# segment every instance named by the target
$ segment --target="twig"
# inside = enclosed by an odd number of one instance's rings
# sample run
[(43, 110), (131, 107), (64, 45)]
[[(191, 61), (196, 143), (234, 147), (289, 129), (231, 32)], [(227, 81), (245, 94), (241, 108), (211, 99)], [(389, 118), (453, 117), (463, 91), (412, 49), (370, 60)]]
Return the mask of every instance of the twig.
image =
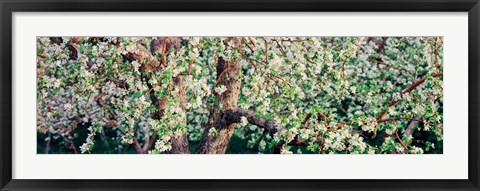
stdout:
[(416, 119), (408, 117), (398, 117), (396, 118), (389, 118), (376, 121), (379, 122), (383, 122), (394, 121), (402, 119), (408, 119), (414, 121), (420, 122), (424, 122), (424, 121), (420, 119)]
[(255, 72), (257, 71), (257, 67), (255, 63), (253, 62), (255, 61), (259, 62), (257, 60), (253, 60), (253, 59), (245, 55), (241, 50), (237, 50), (237, 52), (245, 58), (249, 60), (249, 61), (254, 67), (254, 72)]
[(242, 38), (242, 42), (249, 48), (253, 55), (254, 53), (254, 51), (252, 47), (250, 47), (250, 45), (246, 42), (245, 38)]
[(409, 149), (408, 148), (403, 142), (400, 138), (398, 134), (398, 132), (399, 131), (395, 130), (396, 137), (400, 143), (406, 150), (406, 152), (410, 153)]
[(266, 37), (262, 37), (263, 40), (265, 44), (265, 62), (268, 66), (268, 44), (266, 39), (264, 38)]
[(280, 50), (282, 53), (282, 54), (286, 55), (286, 53), (283, 47), (280, 43), (279, 41), (274, 38), (272, 40), (277, 43), (277, 44), (280, 48)]

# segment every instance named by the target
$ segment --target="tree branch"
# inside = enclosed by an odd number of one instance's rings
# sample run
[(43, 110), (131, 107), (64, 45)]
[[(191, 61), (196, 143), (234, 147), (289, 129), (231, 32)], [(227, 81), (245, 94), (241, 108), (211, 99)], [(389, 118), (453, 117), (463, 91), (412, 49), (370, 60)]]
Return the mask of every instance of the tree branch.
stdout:
[[(415, 82), (410, 86), (401, 92), (400, 95), (402, 97), (406, 94), (410, 92), (423, 83), (426, 79), (426, 77), (423, 77)], [(396, 105), (398, 102), (398, 100), (397, 100), (390, 102), (387, 106), (387, 108)], [(379, 118), (376, 119), (378, 120), (382, 120), (382, 119), (386, 113), (386, 110), (384, 110), (381, 114)], [(439, 77), (443, 76), (443, 73), (437, 73), (439, 74), (434, 74), (433, 77)]]
[(411, 121), (407, 127), (404, 134), (405, 137), (409, 137), (412, 136), (413, 133), (415, 129), (415, 127), (419, 122), (423, 122), (421, 119), (420, 121), (421, 117), (422, 116), (417, 116), (416, 118), (411, 120)]
[[(180, 49), (180, 41), (175, 38), (163, 38), (159, 39), (154, 39), (150, 45), (151, 52), (141, 45), (137, 45), (137, 49), (124, 55), (125, 57), (131, 61), (138, 61), (141, 65), (140, 69), (144, 71), (148, 74), (152, 73), (156, 70), (163, 67), (167, 66), (166, 56), (170, 49)], [(148, 93), (153, 104), (157, 106), (158, 110), (153, 117), (160, 120), (166, 107), (166, 103), (167, 97), (160, 98), (160, 99), (156, 97), (153, 88), (152, 84), (149, 83), (149, 76), (142, 73), (142, 79), (145, 79), (147, 86), (150, 90)], [(152, 137), (146, 136), (143, 146), (142, 148), (136, 139), (134, 139), (135, 148), (138, 152), (147, 153), (149, 148), (153, 145), (157, 137), (156, 133), (153, 133)], [(177, 140), (177, 139), (171, 141), (175, 148), (180, 148), (181, 152), (188, 151), (188, 139), (186, 139), (186, 136), (182, 136), (182, 138)], [(181, 89), (183, 79), (179, 76), (175, 76), (173, 81), (175, 87)], [(157, 53), (161, 53), (160, 61), (156, 60), (152, 54), (156, 54)], [(181, 95), (182, 99), (184, 99), (184, 95)], [(185, 102), (184, 100), (181, 102)]]
[[(415, 82), (410, 86), (404, 90), (400, 93), (400, 97), (404, 97), (402, 96), (410, 92), (416, 88), (423, 83), (424, 83), (427, 77), (423, 77)], [(377, 122), (381, 121), (385, 115), (386, 114), (386, 110), (387, 109), (383, 110), (379, 117), (377, 118)], [(397, 100), (390, 102), (387, 106), (387, 108), (391, 107), (395, 105), (400, 101), (398, 100)], [(376, 137), (377, 130), (378, 128), (378, 124), (375, 128), (374, 133), (372, 137), (372, 139)], [(443, 75), (443, 73), (437, 73), (439, 74), (434, 74), (433, 77), (442, 77)]]
[[(236, 109), (237, 107), (238, 98), (240, 91), (239, 91), (241, 83), (239, 79), (240, 64), (234, 60), (225, 60), (220, 55), (216, 67), (218, 84), (224, 85), (227, 89), (222, 93), (214, 92), (216, 101), (220, 107), (218, 108), (212, 108), (211, 112), (213, 120), (213, 125), (206, 127), (196, 152), (198, 154), (221, 154), (225, 153), (236, 126), (233, 122), (225, 123), (220, 122), (224, 110), (231, 109)], [(215, 128), (218, 133), (214, 134), (210, 134), (210, 128)], [(229, 78), (222, 77), (227, 74)], [(216, 103), (212, 106), (215, 107)]]
[(221, 117), (216, 119), (216, 123), (222, 124), (223, 125), (227, 125), (240, 122), (241, 118), (242, 117), (246, 117), (249, 123), (265, 129), (269, 131), (272, 135), (273, 134), (280, 131), (284, 129), (285, 128), (277, 124), (273, 121), (259, 118), (256, 117), (253, 112), (247, 110), (241, 109), (226, 109), (228, 110), (224, 110), (221, 114)]

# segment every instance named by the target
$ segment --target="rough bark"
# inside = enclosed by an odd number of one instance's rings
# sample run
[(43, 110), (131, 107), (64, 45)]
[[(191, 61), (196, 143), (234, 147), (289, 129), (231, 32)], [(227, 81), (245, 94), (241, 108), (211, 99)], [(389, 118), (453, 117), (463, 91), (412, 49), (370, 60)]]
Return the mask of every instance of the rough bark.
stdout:
[(140, 70), (144, 70), (148, 73), (152, 73), (155, 69), (155, 68), (159, 68), (160, 63), (155, 58), (145, 47), (141, 45), (137, 45), (136, 49), (133, 51), (129, 52), (124, 55), (128, 60), (132, 61), (136, 61), (140, 63), (141, 65)]
[[(241, 82), (238, 77), (238, 74), (241, 68), (239, 63), (235, 62), (225, 61), (223, 57), (219, 57), (217, 65), (217, 81), (216, 86), (224, 85), (227, 90), (221, 94), (216, 93), (216, 99), (220, 105), (218, 111), (213, 113), (214, 119), (213, 127), (207, 127), (204, 132), (199, 146), (197, 149), (196, 153), (201, 154), (220, 154), (225, 153), (231, 138), (236, 126), (236, 123), (223, 123), (220, 119), (224, 115), (226, 110), (233, 109), (237, 109), (237, 104)], [(213, 135), (209, 133), (209, 128), (215, 128), (219, 134)]]
[[(172, 139), (172, 148), (169, 152), (169, 153), (174, 154), (189, 154), (190, 152), (188, 139), (186, 134), (180, 134), (182, 135), (174, 136)], [(179, 107), (183, 109), (184, 111), (186, 103), (185, 92), (183, 85), (183, 76), (179, 75), (173, 78), (173, 83), (175, 87), (175, 88), (179, 90), (177, 95), (179, 99)], [(186, 119), (183, 119), (182, 123), (187, 123)]]
[[(173, 49), (178, 51), (181, 47), (180, 39), (174, 38), (163, 37), (153, 39), (150, 45), (151, 52), (141, 45), (137, 45), (136, 50), (123, 55), (131, 61), (138, 61), (141, 65), (140, 70), (146, 71), (147, 75), (166, 66), (166, 55)], [(187, 137), (185, 134), (181, 134), (172, 138), (172, 149), (169, 153), (189, 153), (189, 145)], [(160, 120), (166, 107), (166, 102), (168, 98), (164, 97), (160, 99), (155, 96), (154, 90), (152, 90), (149, 95), (152, 103), (158, 107), (158, 112), (153, 114), (153, 118)], [(186, 102), (185, 97), (185, 93), (183, 89), (183, 77), (179, 75), (174, 77), (172, 81), (174, 88), (178, 89), (180, 102), (179, 107), (184, 108)], [(140, 149), (142, 153), (148, 153), (148, 149), (152, 146), (157, 136), (155, 135), (151, 139), (147, 138), (142, 149)], [(142, 75), (142, 79), (144, 79), (149, 89), (155, 88), (149, 82), (149, 77)], [(160, 53), (161, 57), (160, 61), (156, 59), (154, 55)], [(136, 147), (140, 145), (135, 142)], [(184, 123), (186, 123), (185, 119)]]
[(271, 134), (273, 134), (284, 129), (283, 127), (277, 124), (273, 121), (263, 119), (259, 118), (256, 117), (253, 112), (247, 110), (241, 109), (227, 109), (222, 112), (222, 113), (220, 117), (216, 118), (216, 124), (221, 124), (221, 126), (226, 126), (231, 124), (234, 123), (240, 122), (241, 118), (242, 117), (246, 117), (249, 123), (265, 129)]

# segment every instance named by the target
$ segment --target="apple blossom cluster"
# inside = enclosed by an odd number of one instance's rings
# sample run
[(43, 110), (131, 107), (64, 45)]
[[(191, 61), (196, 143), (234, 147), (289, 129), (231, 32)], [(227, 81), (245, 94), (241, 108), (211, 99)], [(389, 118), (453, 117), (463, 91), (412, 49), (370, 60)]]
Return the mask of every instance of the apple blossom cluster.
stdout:
[[(223, 58), (230, 64), (239, 64), (241, 68), (238, 74), (241, 82), (237, 104), (238, 109), (251, 111), (255, 118), (265, 120), (282, 128), (276, 132), (253, 122), (249, 116), (240, 116), (226, 153), (277, 153), (360, 154), (408, 154), (443, 153), (443, 37), (171, 37), (178, 39), (178, 47), (167, 49), (164, 43), (164, 52), (155, 52), (150, 45), (156, 37), (37, 37), (37, 128), (40, 152), (75, 153), (147, 153), (152, 154), (169, 153), (178, 139), (185, 135), (192, 153), (206, 132), (211, 136), (216, 136), (220, 130), (211, 126), (215, 121), (211, 111), (218, 111), (224, 106), (216, 99), (216, 95), (227, 94), (228, 86), (218, 83), (218, 76), (222, 76), (217, 70), (218, 59)], [(143, 48), (152, 53), (147, 59), (133, 60), (128, 58), (129, 53), (139, 53)], [(149, 70), (145, 65), (157, 61), (160, 67)]]

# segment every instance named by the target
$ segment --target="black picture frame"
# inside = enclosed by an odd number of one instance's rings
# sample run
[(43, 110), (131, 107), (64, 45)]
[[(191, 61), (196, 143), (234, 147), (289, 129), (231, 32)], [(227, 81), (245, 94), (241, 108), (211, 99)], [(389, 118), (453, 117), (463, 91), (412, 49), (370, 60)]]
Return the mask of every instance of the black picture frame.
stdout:
[[(480, 190), (479, 181), (479, 138), (480, 116), (479, 118), (480, 103), (477, 99), (480, 95), (480, 66), (479, 19), (480, 5), (479, 0), (297, 0), (192, 0), (86, 0), (1, 0), (1, 39), (0, 54), (1, 60), (0, 83), (0, 190), (170, 190), (374, 190)], [(153, 12), (162, 11), (166, 12), (179, 11), (221, 12), (230, 11), (248, 12), (253, 11), (278, 12), (412, 12), (468, 12), (468, 100), (468, 179), (462, 180), (364, 180), (360, 179), (352, 180), (144, 180), (30, 180), (12, 179), (12, 49), (12, 12), (56, 12)]]

